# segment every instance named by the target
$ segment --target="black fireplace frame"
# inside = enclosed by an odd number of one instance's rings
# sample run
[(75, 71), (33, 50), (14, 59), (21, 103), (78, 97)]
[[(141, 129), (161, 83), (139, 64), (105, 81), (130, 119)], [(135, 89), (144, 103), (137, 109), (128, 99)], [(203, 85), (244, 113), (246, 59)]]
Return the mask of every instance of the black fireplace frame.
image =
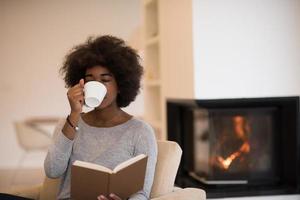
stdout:
[[(167, 99), (167, 126), (168, 140), (177, 142), (183, 150), (181, 161), (176, 179), (175, 184), (181, 187), (195, 187), (205, 189), (208, 198), (234, 197), (241, 196), (255, 196), (268, 195), (291, 194), (300, 194), (300, 109), (299, 111), (300, 99), (298, 96), (292, 96), (290, 97), (275, 97), (253, 98), (219, 99), (200, 100), (186, 99)], [(278, 108), (282, 118), (282, 127), (280, 133), (281, 143), (280, 147), (281, 151), (279, 158), (282, 164), (280, 167), (281, 171), (281, 176), (280, 183), (273, 185), (241, 185), (237, 184), (223, 185), (211, 185), (204, 184), (192, 178), (184, 168), (183, 165), (190, 164), (194, 161), (188, 156), (191, 155), (192, 144), (187, 143), (192, 134), (188, 134), (191, 130), (183, 130), (184, 124), (192, 120), (190, 117), (183, 114), (185, 109), (202, 108), (218, 108), (251, 108), (266, 107), (270, 106)]]

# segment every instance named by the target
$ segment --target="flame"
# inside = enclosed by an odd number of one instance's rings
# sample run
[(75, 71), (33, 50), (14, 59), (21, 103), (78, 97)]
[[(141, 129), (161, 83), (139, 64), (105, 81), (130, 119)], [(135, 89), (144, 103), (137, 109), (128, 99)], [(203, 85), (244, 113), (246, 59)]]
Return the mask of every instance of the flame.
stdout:
[(234, 160), (239, 157), (244, 153), (249, 153), (250, 149), (250, 144), (246, 141), (240, 148), (239, 150), (233, 153), (225, 159), (223, 157), (219, 156), (218, 155), (217, 159), (221, 165), (223, 169), (227, 170), (230, 166), (230, 165), (232, 162)]
[(233, 119), (234, 125), (234, 129), (236, 137), (243, 140), (244, 142), (237, 151), (234, 152), (226, 158), (225, 159), (221, 156), (217, 156), (217, 158), (218, 166), (226, 170), (230, 167), (231, 163), (237, 158), (241, 156), (250, 152), (250, 145), (247, 138), (247, 133), (251, 132), (250, 131), (250, 127), (245, 117), (239, 116), (234, 116)]

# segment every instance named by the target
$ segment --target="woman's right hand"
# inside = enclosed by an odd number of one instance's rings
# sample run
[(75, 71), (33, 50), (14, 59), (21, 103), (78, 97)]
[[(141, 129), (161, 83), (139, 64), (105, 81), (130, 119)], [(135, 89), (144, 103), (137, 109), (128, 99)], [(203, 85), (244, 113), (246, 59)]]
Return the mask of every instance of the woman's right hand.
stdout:
[[(65, 124), (62, 130), (63, 133), (68, 139), (73, 140), (75, 137), (75, 131), (74, 126), (77, 126), (80, 115), (81, 111), (82, 113), (82, 108), (84, 101), (84, 79), (80, 79), (79, 83), (72, 87), (68, 90), (67, 95), (71, 109), (71, 112), (69, 116), (68, 114), (68, 119)], [(67, 121), (69, 120), (70, 122)]]
[(71, 109), (71, 113), (74, 113), (79, 114), (82, 112), (82, 108), (84, 103), (84, 79), (80, 79), (79, 83), (72, 87), (68, 90), (67, 95)]

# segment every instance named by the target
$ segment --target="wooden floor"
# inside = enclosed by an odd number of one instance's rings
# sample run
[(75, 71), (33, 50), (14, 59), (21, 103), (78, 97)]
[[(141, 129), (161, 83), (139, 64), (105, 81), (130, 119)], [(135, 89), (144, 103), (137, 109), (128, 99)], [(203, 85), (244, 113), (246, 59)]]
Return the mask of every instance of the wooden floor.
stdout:
[(10, 189), (15, 188), (21, 188), (35, 185), (43, 182), (44, 176), (44, 172), (43, 168), (23, 168), (18, 170), (14, 169), (0, 169), (0, 192), (8, 192)]

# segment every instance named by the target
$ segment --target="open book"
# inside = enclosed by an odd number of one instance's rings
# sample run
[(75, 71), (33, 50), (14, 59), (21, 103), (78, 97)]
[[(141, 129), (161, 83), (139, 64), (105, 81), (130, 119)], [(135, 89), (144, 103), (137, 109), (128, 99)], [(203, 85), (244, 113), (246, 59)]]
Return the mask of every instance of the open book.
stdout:
[(100, 194), (108, 196), (110, 193), (114, 193), (123, 199), (125, 199), (142, 189), (143, 189), (147, 162), (147, 156), (143, 154), (139, 155), (121, 163), (112, 170), (100, 165), (82, 161), (75, 161), (72, 166), (71, 171), (71, 200), (96, 200)]

